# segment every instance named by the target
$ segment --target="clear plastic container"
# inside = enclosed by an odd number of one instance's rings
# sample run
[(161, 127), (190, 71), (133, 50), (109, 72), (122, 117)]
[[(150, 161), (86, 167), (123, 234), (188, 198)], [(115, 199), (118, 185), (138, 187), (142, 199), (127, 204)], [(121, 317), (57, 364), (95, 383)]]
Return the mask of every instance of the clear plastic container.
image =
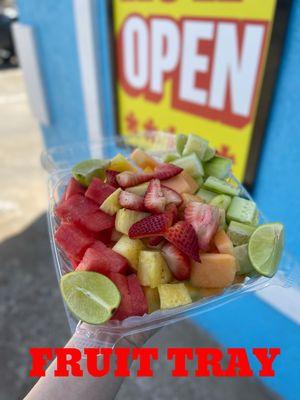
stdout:
[[(224, 290), (222, 294), (198, 300), (188, 305), (166, 310), (158, 310), (151, 314), (145, 314), (144, 316), (130, 317), (122, 321), (109, 321), (97, 327), (79, 323), (73, 317), (66, 308), (66, 311), (72, 332), (77, 328), (85, 338), (94, 338), (97, 330), (110, 339), (105, 341), (113, 344), (117, 339), (130, 335), (141, 334), (147, 331), (155, 329), (213, 309), (238, 298), (244, 294), (262, 289), (269, 285), (289, 286), (291, 283), (294, 259), (285, 253), (282, 257), (278, 271), (273, 278), (258, 277), (254, 278), (247, 278), (243, 284), (236, 284)], [(110, 158), (118, 152), (128, 155), (132, 149), (121, 138), (114, 140), (106, 141), (101, 144), (92, 145), (88, 149), (86, 145), (76, 144), (72, 146), (54, 148), (42, 154), (42, 164), (49, 174), (49, 203), (48, 216), (49, 232), (55, 267), (58, 279), (64, 274), (74, 270), (62, 251), (55, 245), (54, 234), (59, 224), (54, 214), (54, 210), (71, 176), (71, 168), (76, 163), (91, 156), (95, 157)], [(245, 189), (236, 180), (232, 178), (241, 188), (244, 197), (251, 198)], [(260, 215), (261, 222), (266, 221)], [(169, 146), (172, 141), (168, 140)]]

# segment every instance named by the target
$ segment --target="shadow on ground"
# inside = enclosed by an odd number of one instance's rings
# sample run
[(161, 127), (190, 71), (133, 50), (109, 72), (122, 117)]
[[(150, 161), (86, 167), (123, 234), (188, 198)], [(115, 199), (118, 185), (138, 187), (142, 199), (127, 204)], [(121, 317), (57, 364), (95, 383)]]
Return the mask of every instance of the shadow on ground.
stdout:
[[(69, 330), (60, 295), (52, 262), (48, 237), (46, 217), (44, 214), (22, 233), (0, 244), (0, 258), (1, 262), (0, 275), (0, 327), (1, 331), (0, 348), (1, 357), (0, 372), (1, 381), (0, 400), (15, 400), (22, 399), (35, 381), (27, 376), (30, 366), (29, 347), (59, 347), (65, 343), (69, 335)], [(129, 378), (122, 387), (116, 399), (129, 400), (139, 399), (148, 400), (153, 399), (162, 400), (171, 398), (175, 400), (185, 398), (207, 400), (270, 400), (279, 398), (257, 381), (250, 379), (187, 378), (175, 379), (170, 377), (171, 366), (165, 360), (164, 354), (167, 346), (180, 347), (212, 347), (217, 345), (208, 335), (188, 322), (183, 322), (161, 330), (146, 344), (150, 346), (158, 346), (162, 357), (160, 363), (156, 363), (154, 368), (155, 378)], [(193, 372), (194, 368), (192, 363), (188, 366)], [(99, 393), (99, 400), (110, 400), (101, 398)], [(135, 364), (132, 370), (136, 370)]]
[(69, 330), (65, 316), (63, 307), (52, 262), (45, 215), (43, 215), (30, 226), (20, 234), (5, 241), (0, 244), (0, 258), (1, 262), (0, 273), (0, 313), (1, 333), (0, 350), (1, 354), (0, 375), (2, 380), (0, 394), (0, 400), (21, 399), (35, 381), (27, 376), (30, 368), (29, 347), (59, 347), (65, 343), (69, 334)]

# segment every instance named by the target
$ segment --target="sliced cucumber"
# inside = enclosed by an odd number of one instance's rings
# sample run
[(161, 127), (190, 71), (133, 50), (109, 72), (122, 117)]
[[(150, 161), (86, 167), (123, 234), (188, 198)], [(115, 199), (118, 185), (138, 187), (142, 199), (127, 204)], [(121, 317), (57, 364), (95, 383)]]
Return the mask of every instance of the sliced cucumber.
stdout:
[(237, 275), (251, 274), (252, 273), (256, 271), (254, 269), (249, 258), (248, 251), (248, 244), (244, 244), (239, 246), (234, 247), (234, 255), (237, 261), (238, 267)]
[(203, 185), (204, 188), (221, 194), (227, 194), (233, 196), (238, 196), (240, 192), (239, 188), (235, 187), (229, 183), (218, 178), (211, 176), (209, 176), (206, 180)]
[(196, 177), (195, 180), (198, 184), (199, 186), (203, 186), (202, 185), (204, 181), (204, 177), (202, 176), (198, 176), (200, 177)]
[(232, 200), (230, 205), (227, 211), (227, 218), (230, 222), (232, 220), (247, 224), (251, 224), (255, 216), (256, 210), (256, 204), (253, 202), (249, 200), (239, 197), (234, 197)]
[(206, 150), (205, 155), (204, 153), (203, 161), (205, 161), (205, 162), (210, 160), (215, 156), (216, 150), (214, 148), (210, 147), (209, 146)]
[(163, 160), (163, 162), (168, 163), (178, 159), (179, 158), (181, 157), (176, 153), (169, 153), (167, 154), (166, 154)]
[(227, 228), (226, 217), (226, 213), (224, 209), (223, 208), (219, 208), (220, 216), (219, 224), (219, 228), (225, 230), (226, 232)]
[(237, 246), (248, 243), (249, 239), (251, 235), (254, 231), (255, 227), (238, 222), (234, 221), (231, 221), (228, 227), (227, 233), (232, 242), (235, 246)]
[(182, 155), (184, 148), (188, 138), (187, 135), (181, 134), (177, 134), (175, 138), (176, 148), (177, 153), (180, 155)]
[(206, 203), (210, 203), (210, 202), (213, 198), (217, 196), (217, 194), (213, 192), (201, 188), (200, 190), (195, 194), (201, 197)]
[(196, 153), (200, 160), (203, 160), (205, 154), (208, 147), (208, 141), (200, 137), (193, 134), (190, 134), (184, 147), (182, 154), (183, 156), (188, 155), (192, 153)]
[(212, 176), (216, 177), (220, 179), (224, 179), (228, 177), (232, 166), (232, 160), (223, 157), (217, 156), (211, 159), (211, 160), (204, 164), (204, 170), (206, 175), (208, 176)]
[(258, 210), (256, 210), (254, 217), (251, 223), (251, 225), (256, 227), (257, 226), (259, 225), (260, 215)]
[(230, 204), (232, 199), (230, 196), (226, 195), (218, 195), (214, 197), (210, 202), (211, 205), (216, 206), (225, 210), (225, 212), (228, 208)]
[(201, 162), (197, 156), (196, 153), (192, 153), (188, 155), (180, 158), (171, 162), (173, 164), (184, 169), (190, 176), (195, 177), (203, 176), (204, 174), (204, 170)]

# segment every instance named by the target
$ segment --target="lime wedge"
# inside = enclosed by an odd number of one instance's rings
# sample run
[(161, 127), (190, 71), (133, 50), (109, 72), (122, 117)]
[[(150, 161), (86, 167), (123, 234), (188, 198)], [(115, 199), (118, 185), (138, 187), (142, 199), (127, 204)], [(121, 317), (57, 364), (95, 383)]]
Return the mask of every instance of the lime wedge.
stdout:
[(116, 309), (119, 305), (121, 298), (119, 291), (112, 281), (104, 275), (95, 272), (81, 271), (75, 271), (62, 276), (60, 283), (60, 286), (63, 298), (67, 306), (74, 316), (80, 320), (90, 324), (100, 324), (110, 319)]
[(284, 241), (284, 228), (282, 224), (278, 223), (273, 223), (271, 224), (267, 224), (261, 225), (255, 229), (250, 238), (248, 246), (248, 252), (249, 258), (255, 270), (260, 274), (271, 278), (276, 272), (282, 253)]
[(105, 179), (105, 169), (108, 167), (109, 163), (107, 160), (95, 159), (90, 159), (81, 162), (75, 165), (72, 170), (72, 174), (77, 181), (84, 186), (88, 186), (90, 183), (93, 177), (97, 177), (101, 179)]

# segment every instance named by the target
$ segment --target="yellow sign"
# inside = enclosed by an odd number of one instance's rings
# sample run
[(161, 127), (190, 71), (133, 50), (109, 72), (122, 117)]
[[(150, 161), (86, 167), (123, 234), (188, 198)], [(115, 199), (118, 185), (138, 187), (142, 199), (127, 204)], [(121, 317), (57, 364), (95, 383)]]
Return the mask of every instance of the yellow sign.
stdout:
[(135, 137), (141, 131), (151, 139), (151, 131), (164, 131), (174, 133), (196, 133), (208, 139), (217, 149), (219, 153), (232, 158), (234, 173), (239, 179), (243, 179), (248, 158), (257, 106), (272, 27), (272, 23), (277, 0), (114, 0), (114, 27), (117, 46), (117, 91), (119, 128), (122, 135)]

